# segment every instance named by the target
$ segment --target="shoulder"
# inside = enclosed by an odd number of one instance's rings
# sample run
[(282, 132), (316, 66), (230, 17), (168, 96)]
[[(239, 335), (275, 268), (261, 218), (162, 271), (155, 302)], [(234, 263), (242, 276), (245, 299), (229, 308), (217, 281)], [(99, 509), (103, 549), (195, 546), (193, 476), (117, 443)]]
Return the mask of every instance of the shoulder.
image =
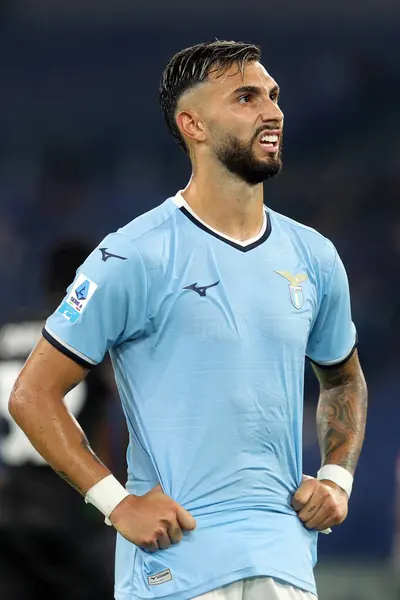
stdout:
[(288, 241), (295, 246), (297, 250), (303, 254), (307, 261), (319, 267), (324, 271), (331, 272), (335, 263), (337, 255), (337, 251), (332, 241), (313, 228), (292, 219), (273, 210), (267, 209), (272, 222), (272, 231), (277, 230), (280, 235), (287, 238)]
[(162, 238), (170, 237), (173, 218), (177, 208), (172, 201), (167, 200), (162, 204), (138, 217), (117, 231), (108, 234), (93, 251), (82, 266), (82, 270), (88, 268), (95, 271), (98, 277), (102, 278), (114, 277), (118, 278), (126, 273), (132, 272), (133, 267), (136, 271), (145, 269), (150, 259), (154, 254), (160, 257), (165, 246), (162, 242)]
[(174, 254), (172, 250), (176, 233), (182, 223), (177, 216), (180, 212), (178, 206), (174, 203), (173, 198), (168, 198), (165, 202), (152, 210), (138, 217), (117, 232), (130, 242), (140, 256), (146, 271), (152, 271), (164, 268), (171, 261)]
[(318, 231), (311, 227), (294, 220), (273, 210), (268, 209), (268, 213), (271, 215), (271, 219), (288, 234), (299, 239), (302, 239), (307, 245), (324, 248), (334, 249), (332, 242)]
[(178, 208), (173, 202), (171, 198), (168, 198), (165, 202), (151, 210), (139, 216), (129, 223), (117, 231), (137, 246), (142, 238), (148, 237), (153, 238), (169, 229), (174, 216)]

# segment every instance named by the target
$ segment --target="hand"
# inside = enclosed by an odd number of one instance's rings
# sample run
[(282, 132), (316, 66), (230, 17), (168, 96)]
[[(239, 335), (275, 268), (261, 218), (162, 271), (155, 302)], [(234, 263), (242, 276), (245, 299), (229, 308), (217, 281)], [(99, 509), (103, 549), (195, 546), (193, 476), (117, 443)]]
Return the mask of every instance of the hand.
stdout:
[(297, 513), (299, 518), (304, 524), (306, 528), (321, 531), (335, 525), (341, 524), (347, 516), (348, 510), (348, 497), (345, 491), (330, 480), (319, 480), (305, 476), (302, 483), (294, 495), (292, 501), (292, 506)]
[(116, 530), (129, 541), (151, 552), (161, 549), (167, 549), (172, 544), (178, 543), (182, 538), (182, 530), (194, 530), (196, 526), (196, 521), (185, 509), (163, 492), (159, 484), (143, 496), (128, 495), (114, 510), (109, 517)]

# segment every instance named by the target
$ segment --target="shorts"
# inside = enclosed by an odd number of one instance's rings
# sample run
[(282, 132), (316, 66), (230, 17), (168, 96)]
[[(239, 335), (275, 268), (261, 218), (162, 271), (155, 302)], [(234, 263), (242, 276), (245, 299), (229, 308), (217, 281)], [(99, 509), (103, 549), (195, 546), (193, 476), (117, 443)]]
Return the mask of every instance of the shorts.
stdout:
[(265, 577), (259, 577), (241, 580), (217, 589), (197, 597), (192, 600), (316, 600), (316, 596), (309, 592), (304, 591), (289, 585), (279, 583), (271, 578)]

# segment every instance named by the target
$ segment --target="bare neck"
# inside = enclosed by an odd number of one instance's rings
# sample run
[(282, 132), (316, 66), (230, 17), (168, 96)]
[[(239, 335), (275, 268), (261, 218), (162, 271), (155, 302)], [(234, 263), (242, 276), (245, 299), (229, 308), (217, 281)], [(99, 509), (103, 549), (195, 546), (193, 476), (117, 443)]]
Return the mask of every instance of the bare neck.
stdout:
[(208, 168), (194, 169), (190, 180), (182, 195), (194, 212), (208, 225), (223, 234), (240, 241), (245, 241), (257, 235), (261, 229), (264, 221), (263, 200), (263, 188), (262, 183), (252, 187), (230, 173), (221, 165), (216, 165), (214, 161)]

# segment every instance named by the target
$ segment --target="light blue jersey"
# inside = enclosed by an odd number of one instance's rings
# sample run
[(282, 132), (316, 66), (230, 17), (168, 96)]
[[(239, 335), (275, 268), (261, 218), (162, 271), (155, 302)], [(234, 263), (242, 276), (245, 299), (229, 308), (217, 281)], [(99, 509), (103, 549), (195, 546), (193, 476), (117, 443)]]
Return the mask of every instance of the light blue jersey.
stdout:
[(356, 334), (351, 318), (348, 283), (343, 265), (330, 241), (311, 229), (268, 209), (261, 233), (246, 243), (239, 243), (207, 227), (178, 195), (107, 237), (82, 265), (61, 306), (48, 320), (43, 334), (52, 344), (81, 364), (91, 366), (100, 362), (109, 349), (130, 434), (128, 453), (128, 491), (141, 496), (159, 483), (165, 492), (195, 516), (197, 528), (176, 545), (150, 555), (118, 535), (116, 558), (116, 600), (136, 600), (171, 597), (175, 600), (185, 600), (240, 579), (265, 575), (315, 593), (313, 569), (316, 559), (317, 532), (307, 531), (291, 507), (291, 500), (302, 479), (302, 417), (305, 356), (324, 366), (344, 361), (354, 349)]

